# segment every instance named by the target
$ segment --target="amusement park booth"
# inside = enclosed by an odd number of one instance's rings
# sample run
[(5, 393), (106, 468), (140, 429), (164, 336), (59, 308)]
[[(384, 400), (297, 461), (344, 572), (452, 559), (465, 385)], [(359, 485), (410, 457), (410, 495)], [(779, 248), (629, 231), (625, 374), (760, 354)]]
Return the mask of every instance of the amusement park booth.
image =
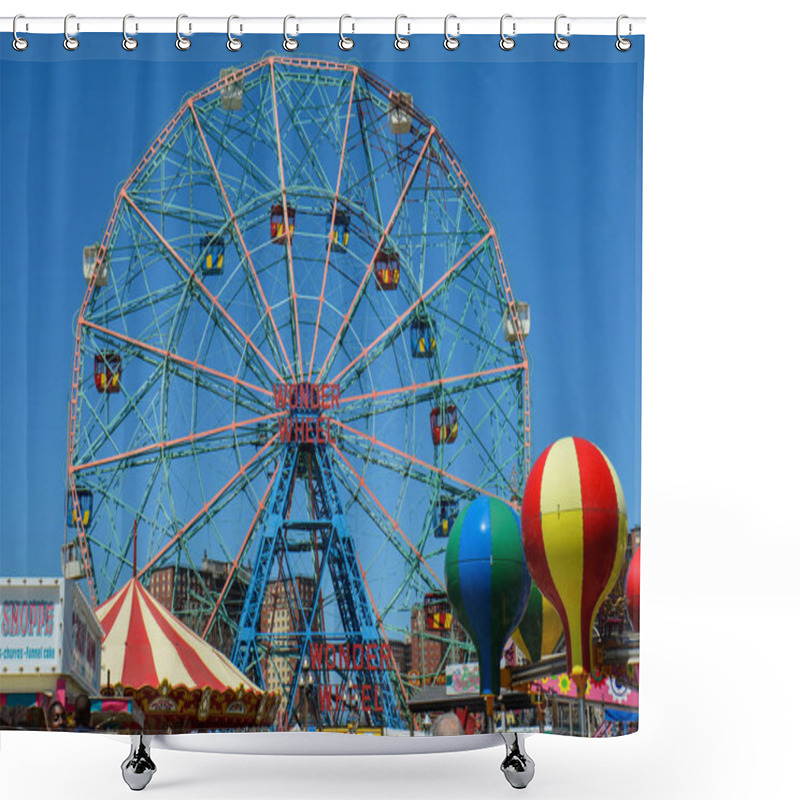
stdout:
[(0, 579), (0, 709), (6, 724), (24, 719), (26, 709), (33, 707), (45, 709), (52, 700), (58, 699), (67, 711), (78, 694), (99, 695), (100, 685), (101, 654), (103, 631), (89, 603), (75, 581), (52, 577), (8, 577)]

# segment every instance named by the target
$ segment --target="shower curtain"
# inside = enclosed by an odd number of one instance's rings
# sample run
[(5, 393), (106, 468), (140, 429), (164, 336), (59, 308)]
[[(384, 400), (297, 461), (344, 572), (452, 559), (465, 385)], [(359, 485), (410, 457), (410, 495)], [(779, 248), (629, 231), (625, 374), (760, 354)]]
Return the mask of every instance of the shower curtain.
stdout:
[(310, 730), (419, 736), (519, 731), (606, 737), (638, 729), (641, 355), (641, 193), (643, 36), (621, 51), (614, 36), (576, 36), (564, 51), (544, 34), (520, 38), (512, 50), (499, 49), (496, 36), (468, 36), (449, 52), (438, 37), (420, 36), (399, 51), (392, 37), (361, 35), (344, 51), (335, 35), (303, 35), (295, 51), (284, 50), (280, 37), (252, 35), (233, 53), (222, 35), (194, 36), (187, 50), (166, 34), (143, 35), (136, 50), (123, 50), (117, 34), (88, 34), (69, 52), (58, 35), (31, 36), (26, 51), (0, 51), (0, 727), (161, 732)]

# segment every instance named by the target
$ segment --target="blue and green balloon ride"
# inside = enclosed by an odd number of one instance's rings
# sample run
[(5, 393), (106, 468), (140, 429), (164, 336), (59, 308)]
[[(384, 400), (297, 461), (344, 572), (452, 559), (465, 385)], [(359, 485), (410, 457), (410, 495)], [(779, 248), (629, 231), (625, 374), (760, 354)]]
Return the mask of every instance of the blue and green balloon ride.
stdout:
[(481, 497), (462, 510), (450, 533), (445, 561), (445, 573), (447, 593), (454, 613), (471, 638), (477, 650), (482, 694), (498, 695), (500, 690), (500, 663), (504, 646), (519, 624), (527, 607), (531, 589), (531, 581), (523, 551), (519, 518), (512, 508), (497, 499)]

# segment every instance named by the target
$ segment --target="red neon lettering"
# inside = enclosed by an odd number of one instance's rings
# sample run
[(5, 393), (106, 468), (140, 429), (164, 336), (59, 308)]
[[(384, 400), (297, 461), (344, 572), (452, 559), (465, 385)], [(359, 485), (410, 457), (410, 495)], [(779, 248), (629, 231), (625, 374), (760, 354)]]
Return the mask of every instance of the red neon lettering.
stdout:
[(328, 669), (335, 669), (336, 663), (336, 650), (335, 645), (329, 644), (325, 646), (325, 662)]
[(309, 399), (308, 384), (303, 383), (298, 386), (297, 391), (297, 405), (302, 409), (307, 409), (309, 406)]
[(320, 707), (323, 712), (330, 712), (332, 708), (332, 687), (329, 685), (322, 685), (319, 687), (320, 699)]
[(369, 684), (362, 684), (361, 690), (362, 708), (365, 711), (372, 711), (373, 709), (371, 703), (370, 692), (370, 688), (371, 688)]
[(324, 646), (323, 644), (311, 643), (311, 669), (316, 671), (323, 668)]

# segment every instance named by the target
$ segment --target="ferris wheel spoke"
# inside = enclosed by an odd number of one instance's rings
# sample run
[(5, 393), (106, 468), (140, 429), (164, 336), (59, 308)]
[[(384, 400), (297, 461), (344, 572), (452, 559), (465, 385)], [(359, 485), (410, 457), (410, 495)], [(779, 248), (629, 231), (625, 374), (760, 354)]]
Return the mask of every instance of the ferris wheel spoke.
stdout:
[(379, 450), (375, 451), (372, 446), (360, 440), (342, 439), (339, 444), (342, 451), (347, 453), (374, 467), (383, 469), (401, 476), (407, 476), (420, 484), (420, 488), (430, 490), (440, 484), (444, 486), (441, 477), (419, 467), (384, 451)]
[(406, 311), (401, 314), (377, 337), (366, 347), (329, 382), (334, 383), (341, 383), (343, 377), (363, 359), (368, 359), (365, 366), (372, 362), (368, 358), (369, 354), (385, 340), (387, 336), (394, 334), (412, 320), (415, 310), (433, 297), (445, 286), (447, 281), (456, 274), (485, 246), (491, 235), (490, 231), (485, 235), (434, 283), (431, 287), (408, 307)]
[(362, 565), (357, 550), (355, 555), (359, 570), (375, 616), (376, 623), (380, 630), (383, 642), (388, 648), (395, 678), (405, 701), (407, 706), (409, 698), (393, 653), (383, 620), (383, 616), (377, 607), (369, 581), (365, 571)]
[(312, 348), (309, 365), (309, 378), (313, 375), (315, 355), (320, 326), (331, 254), (340, 191), (350, 124), (351, 119), (354, 94), (358, 75), (358, 71), (354, 69), (348, 102), (348, 108), (342, 140), (341, 153), (337, 176), (337, 180), (329, 229), (324, 268), (319, 298), (319, 302)]
[[(419, 153), (413, 168), (401, 192), (391, 216), (383, 231), (358, 288), (339, 329), (333, 340), (331, 346), (319, 372), (316, 383), (320, 383), (324, 379), (331, 361), (334, 357), (339, 346), (343, 332), (350, 322), (363, 295), (366, 286), (372, 275), (375, 262), (401, 210), (430, 143), (436, 130), (431, 127)], [(336, 378), (331, 382), (336, 383)]]
[[(293, 185), (299, 182), (323, 187), (328, 195), (332, 194), (333, 189), (324, 170), (315, 155), (317, 147), (317, 141), (324, 128), (324, 124), (320, 123), (315, 119), (313, 124), (316, 128), (315, 140), (310, 139), (302, 122), (298, 117), (294, 108), (296, 104), (291, 97), (287, 96), (286, 86), (287, 80), (277, 80), (278, 75), (282, 75), (279, 71), (274, 73), (275, 98), (281, 100), (281, 106), (285, 109), (288, 119), (290, 131), (295, 133), (300, 140), (306, 160), (315, 174), (310, 176), (304, 181), (298, 181), (303, 163), (301, 159), (296, 160), (293, 172), (288, 176), (287, 185)], [(325, 124), (329, 123), (337, 109), (337, 104), (329, 103), (327, 107)], [(305, 104), (304, 111), (309, 111), (309, 88), (305, 87), (302, 98)], [(343, 81), (337, 81), (337, 87), (341, 87)]]
[(246, 260), (250, 270), (252, 279), (258, 291), (263, 311), (268, 317), (288, 368), (294, 380), (294, 374), (292, 366), (279, 333), (275, 320), (260, 283), (252, 259), (250, 250), (246, 246), (240, 227), (224, 186), (216, 164), (209, 148), (207, 139), (193, 103), (190, 101), (189, 105), (210, 166), (213, 171), (219, 193), (226, 208), (231, 222), (236, 232), (240, 251)]
[[(394, 541), (394, 533), (398, 534), (403, 541), (432, 577), (434, 581), (440, 588), (444, 588), (439, 577), (430, 566), (423, 556), (400, 527), (398, 522), (393, 518), (367, 484), (364, 479), (358, 472), (335, 443), (329, 442), (342, 462), (354, 476), (359, 486), (363, 490), (385, 518), (392, 533), (389, 537)], [(388, 531), (384, 527), (384, 532)]]
[[(253, 135), (253, 131), (261, 133), (266, 120), (264, 113), (264, 94), (243, 117), (242, 122), (231, 124), (229, 120), (219, 120), (214, 113), (216, 109), (209, 105), (194, 102), (193, 107), (202, 109), (204, 118), (203, 127), (211, 136), (226, 158), (239, 168), (241, 175), (237, 196), (241, 197), (244, 191), (244, 184), (247, 177), (254, 179), (255, 185), (250, 188), (254, 194), (271, 193), (278, 190), (276, 182), (269, 178), (260, 166), (261, 158), (255, 156), (255, 144), (263, 142), (269, 146), (269, 136)], [(244, 152), (238, 143), (240, 137), (246, 141), (248, 152)], [(258, 86), (262, 91), (267, 82), (259, 81)], [(247, 93), (249, 97), (255, 86), (251, 86)]]
[[(133, 415), (138, 419), (144, 431), (153, 439), (159, 438), (151, 427), (150, 420), (145, 412), (145, 399), (157, 383), (160, 375), (156, 369), (149, 377), (135, 392), (121, 391), (125, 402), (112, 419), (103, 420), (95, 404), (89, 402), (85, 391), (81, 390), (81, 395), (85, 401), (84, 406), (90, 413), (95, 424), (87, 429), (82, 440), (86, 442), (86, 446), (91, 454), (97, 452), (105, 442), (110, 441), (113, 435), (128, 418)], [(148, 407), (152, 407), (152, 397)], [(100, 430), (95, 436), (96, 429)]]
[[(429, 576), (418, 572), (418, 560), (407, 552), (398, 550), (407, 563), (407, 568), (394, 593), (382, 606), (382, 610), (376, 609), (377, 618), (383, 620), (387, 618), (394, 608), (400, 598), (408, 589), (410, 584), (416, 579), (421, 581), (423, 588), (430, 591), (441, 591), (443, 587), (431, 581)], [(380, 531), (386, 532), (386, 523), (380, 512), (374, 507), (374, 503), (368, 502), (359, 491), (354, 491), (352, 495), (354, 503), (358, 504)], [(373, 565), (384, 565), (383, 548), (389, 543), (395, 544), (387, 534), (383, 542), (374, 555), (372, 564), (365, 570), (361, 567), (364, 573), (370, 573)]]
[(429, 472), (437, 474), (456, 484), (463, 486), (477, 493), (506, 502), (505, 498), (499, 496), (483, 488), (424, 461), (393, 446), (380, 440), (376, 437), (365, 433), (330, 416), (330, 423), (336, 426), (391, 453), (416, 465)]
[[(503, 402), (513, 384), (509, 383), (499, 397), (495, 398), (497, 403), (487, 404), (487, 408), (482, 418), (474, 425), (467, 416), (462, 415), (463, 423), (471, 435), (465, 438), (460, 447), (449, 460), (448, 466), (455, 463), (471, 444), (471, 451), (477, 455), (484, 473), (493, 477), (495, 481), (502, 481), (507, 483), (507, 487), (510, 495), (513, 490), (503, 470), (504, 465), (498, 464), (495, 453), (490, 450), (486, 443), (487, 437), (491, 441), (481, 429), (485, 423), (495, 411), (497, 407), (502, 408)], [(517, 454), (513, 453), (512, 459)]]
[[(274, 396), (272, 391), (261, 386), (246, 381), (211, 367), (205, 366), (198, 361), (193, 361), (159, 347), (155, 346), (89, 321), (84, 319), (80, 324), (101, 334), (107, 338), (125, 343), (144, 353), (159, 356), (161, 360), (185, 367), (192, 373), (198, 373), (224, 381), (226, 385), (233, 385), (240, 389), (245, 389), (249, 392), (255, 393), (253, 400), (259, 403), (259, 398)], [(161, 362), (151, 362), (157, 364)], [(261, 402), (265, 402), (262, 398)]]
[[(198, 444), (202, 445), (208, 440), (213, 440), (204, 447), (203, 452), (212, 452), (219, 449), (229, 449), (235, 445), (236, 437), (222, 436), (244, 429), (256, 427), (284, 415), (284, 411), (255, 417), (165, 441), (161, 441), (127, 451), (89, 461), (77, 463), (69, 468), (70, 473), (77, 474), (90, 470), (98, 470), (102, 467), (123, 462), (128, 466), (150, 463), (151, 459), (137, 461), (138, 457), (145, 456), (157, 458), (161, 453), (169, 453), (170, 458), (182, 457), (196, 454)], [(187, 449), (180, 449), (187, 444)]]
[[(294, 274), (292, 246), (292, 235), (285, 235), (287, 274), (292, 312), (291, 317), (291, 327), (295, 348), (295, 367), (292, 374), (303, 380), (303, 367), (297, 304), (297, 293)], [(274, 123), (276, 135), (280, 181), (283, 210), (283, 218), (287, 226), (289, 219), (281, 137), (277, 105), (274, 61), (270, 61), (270, 73), (273, 104)]]
[(207, 298), (220, 316), (237, 332), (243, 341), (274, 375), (276, 379), (284, 383), (284, 378), (256, 346), (249, 335), (245, 333), (199, 278), (194, 270), (190, 268), (138, 207), (128, 194), (123, 191), (122, 195), (126, 201), (140, 217), (144, 223), (176, 262)]
[(524, 370), (525, 364), (510, 364), (465, 374), (445, 377), (385, 390), (374, 390), (367, 393), (342, 397), (340, 401), (343, 408), (355, 408), (354, 416), (344, 417), (345, 421), (353, 421), (364, 417), (382, 413), (411, 405), (423, 403), (439, 396), (441, 388), (448, 386), (448, 396), (467, 391), (476, 386), (484, 387), (506, 379), (507, 373)]
[(210, 500), (206, 502), (154, 556), (150, 558), (146, 565), (139, 570), (139, 575), (144, 574), (169, 553), (177, 543), (183, 539), (189, 531), (221, 501), (235, 491), (240, 481), (246, 477), (249, 470), (254, 464), (262, 468), (264, 463), (262, 456), (278, 440), (278, 434), (276, 434), (266, 443), (246, 462), (232, 476), (213, 496)]
[(236, 556), (230, 566), (226, 580), (219, 593), (217, 600), (206, 625), (201, 635), (204, 640), (206, 638), (221, 607), (227, 595), (230, 586), (248, 549), (254, 531), (262, 517), (275, 480), (282, 466), (278, 464), (269, 481), (266, 489), (261, 499)]
[[(367, 168), (366, 172), (370, 175), (377, 174), (369, 138), (368, 127), (365, 123), (365, 105), (367, 111), (371, 111), (372, 105), (368, 100), (370, 95), (363, 90), (364, 86), (360, 85), (356, 93), (358, 98), (356, 105), (358, 122), (359, 142), (363, 152)], [(358, 194), (362, 199), (361, 205), (366, 209), (368, 195), (375, 210), (375, 216), (381, 229), (384, 227), (382, 210), (378, 188), (376, 181), (360, 181), (358, 175), (354, 170), (353, 182), (348, 184), (347, 189), (348, 196)]]

